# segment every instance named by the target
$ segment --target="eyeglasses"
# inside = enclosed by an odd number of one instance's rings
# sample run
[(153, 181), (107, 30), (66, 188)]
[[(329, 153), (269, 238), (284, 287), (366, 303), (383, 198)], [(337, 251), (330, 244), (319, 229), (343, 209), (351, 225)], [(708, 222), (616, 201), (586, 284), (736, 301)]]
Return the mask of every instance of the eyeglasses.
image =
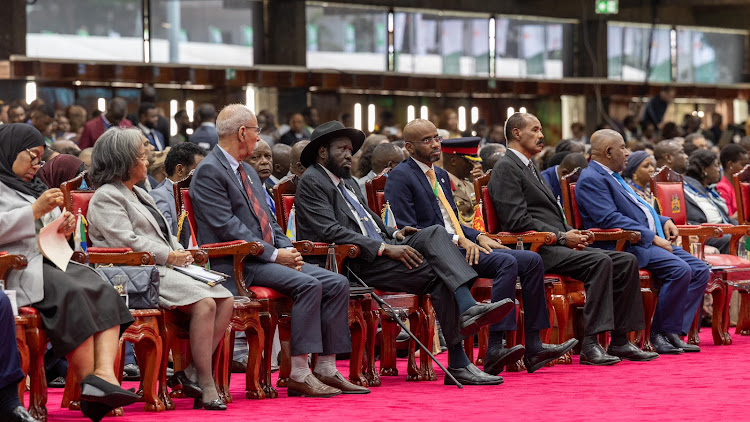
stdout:
[(429, 144), (433, 142), (434, 141), (438, 141), (436, 142), (440, 143), (443, 141), (443, 137), (439, 135), (434, 136), (436, 137), (427, 137), (421, 140), (425, 144)]
[(29, 149), (25, 149), (26, 152), (30, 154), (31, 160), (31, 165), (32, 167), (37, 166), (42, 167), (45, 163), (46, 162), (40, 159), (35, 163), (34, 161), (38, 159), (38, 155), (31, 150)]
[(255, 127), (251, 126), (242, 126), (246, 129), (250, 129), (255, 132), (256, 135), (260, 134), (261, 130), (261, 128), (256, 126)]

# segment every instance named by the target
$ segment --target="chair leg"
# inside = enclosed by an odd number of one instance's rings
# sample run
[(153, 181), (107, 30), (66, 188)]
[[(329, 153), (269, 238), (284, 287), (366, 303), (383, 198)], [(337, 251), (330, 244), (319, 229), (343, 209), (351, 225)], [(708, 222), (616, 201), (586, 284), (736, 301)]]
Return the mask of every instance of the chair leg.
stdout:
[[(279, 376), (277, 382), (277, 387), (286, 387), (291, 373), (291, 346), (290, 342), (291, 332), (291, 319), (287, 317), (279, 319), (278, 323), (279, 335), (281, 347), (280, 355)], [(266, 333), (266, 339), (269, 343), (264, 346), (269, 352), (268, 356), (271, 357), (270, 352), (272, 347), (273, 335), (272, 333), (269, 340), (269, 335)]]
[[(554, 295), (552, 299), (558, 325), (558, 344), (561, 344), (569, 339), (570, 337), (568, 330), (569, 318), (571, 310), (570, 302), (565, 295)], [(558, 359), (557, 364), (572, 364), (572, 359), (569, 352)]]
[(262, 386), (260, 378), (262, 361), (262, 356), (261, 351), (264, 350), (265, 338), (263, 329), (259, 323), (255, 323), (248, 327), (245, 331), (246, 338), (249, 350), (247, 367), (246, 372), (246, 399), (262, 399), (267, 398)]
[(47, 421), (47, 411), (46, 407), (47, 397), (47, 390), (46, 377), (44, 363), (44, 353), (46, 349), (47, 341), (46, 335), (41, 327), (41, 321), (39, 316), (29, 317), (30, 323), (26, 331), (26, 336), (30, 352), (30, 370), (29, 372), (31, 381), (29, 411), (34, 418), (40, 421)]
[(156, 318), (160, 333), (160, 340), (162, 344), (162, 352), (161, 361), (159, 369), (159, 397), (165, 407), (165, 410), (175, 410), (175, 405), (168, 391), (166, 373), (170, 353), (168, 333), (167, 332), (167, 328), (165, 322), (164, 311)]
[[(422, 381), (422, 374), (416, 363), (416, 359), (415, 355), (416, 351), (416, 342), (411, 338), (408, 343), (407, 375), (406, 381)], [(423, 344), (425, 344), (424, 339), (424, 335), (419, 336), (423, 331), (422, 329), (425, 318), (421, 309), (417, 309), (416, 311), (411, 313), (409, 316), (410, 327)]]
[(134, 346), (141, 372), (141, 377), (143, 388), (143, 398), (145, 402), (145, 411), (150, 412), (160, 412), (166, 410), (165, 406), (158, 396), (158, 381), (162, 358), (162, 344), (157, 335), (145, 336), (135, 343)]
[(687, 341), (689, 344), (698, 345), (700, 344), (699, 331), (700, 333), (699, 326), (700, 319), (702, 312), (702, 306), (698, 308), (698, 309), (691, 325), (688, 335), (688, 339)]
[[(20, 357), (21, 368), (24, 374), (29, 374), (30, 365), (30, 352), (26, 341), (25, 326), (16, 324), (16, 334), (17, 346)], [(18, 385), (18, 393), (19, 399), (22, 405), (24, 404), (24, 397), (26, 389), (26, 377), (24, 377)]]
[(740, 291), (740, 307), (738, 320), (735, 331), (735, 335), (740, 335), (745, 336), (750, 335), (750, 292), (746, 291)]
[(488, 346), (489, 333), (489, 329), (487, 326), (483, 326), (477, 334), (478, 340), (478, 348), (477, 357), (475, 363), (476, 366), (483, 366)]
[(644, 313), (645, 327), (642, 334), (639, 345), (643, 351), (655, 352), (655, 348), (650, 341), (651, 326), (658, 298), (652, 289), (648, 288), (641, 288)]
[(357, 385), (368, 386), (368, 381), (362, 371), (363, 351), (364, 353), (366, 338), (366, 326), (362, 310), (362, 302), (358, 299), (350, 299), (349, 304), (349, 327), (351, 335), (352, 350), (350, 356), (349, 381)]
[(232, 398), (229, 389), (229, 377), (233, 348), (233, 341), (231, 341), (232, 333), (231, 327), (227, 326), (224, 337), (217, 346), (212, 357), (212, 363), (214, 383), (216, 387), (218, 395), (226, 403), (232, 403)]
[(396, 338), (398, 334), (398, 330), (399, 326), (386, 315), (382, 315), (381, 320), (381, 349), (380, 353), (381, 357), (380, 372), (380, 376), (398, 376), (398, 370), (396, 366)]
[[(436, 315), (429, 295), (419, 295), (419, 304), (424, 316), (423, 324), (419, 331), (424, 336), (419, 339), (426, 347), (431, 348), (434, 339), (437, 326), (436, 321)], [(422, 380), (429, 381), (437, 381), (437, 376), (434, 370), (432, 359), (425, 353), (420, 353), (420, 371)]]
[(712, 331), (713, 339), (715, 345), (731, 345), (732, 341), (728, 331), (728, 302), (728, 287), (726, 283), (721, 283), (720, 287), (716, 288), (711, 293), (713, 297), (713, 308)]
[(363, 359), (363, 373), (368, 382), (368, 386), (375, 387), (382, 385), (375, 364), (375, 345), (377, 332), (377, 328), (379, 319), (377, 310), (372, 310), (372, 299), (367, 299), (364, 306), (364, 316), (367, 333), (366, 336), (366, 340), (365, 355)]

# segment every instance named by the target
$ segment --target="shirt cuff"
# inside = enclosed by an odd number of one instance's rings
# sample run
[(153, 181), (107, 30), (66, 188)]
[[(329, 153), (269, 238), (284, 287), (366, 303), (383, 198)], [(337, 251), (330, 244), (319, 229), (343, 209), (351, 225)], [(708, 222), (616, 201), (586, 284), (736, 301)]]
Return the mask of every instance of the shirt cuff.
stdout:
[(458, 245), (459, 235), (455, 234), (452, 237), (452, 242), (455, 244), (453, 245)]
[(276, 249), (272, 254), (270, 258), (269, 257), (269, 262), (274, 264), (277, 258), (278, 253), (278, 249)]

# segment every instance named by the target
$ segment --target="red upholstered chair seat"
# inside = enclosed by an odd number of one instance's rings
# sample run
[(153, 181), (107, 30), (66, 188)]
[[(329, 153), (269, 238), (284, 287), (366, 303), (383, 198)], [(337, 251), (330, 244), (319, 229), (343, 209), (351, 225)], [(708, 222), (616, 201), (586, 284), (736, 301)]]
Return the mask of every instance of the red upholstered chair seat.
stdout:
[(487, 187), (483, 186), (481, 189), (482, 195), (482, 206), (483, 204), (482, 215), (484, 216), (486, 223), (486, 231), (489, 233), (497, 233), (499, 230), (499, 224), (492, 200)]
[(733, 255), (718, 254), (716, 255), (705, 255), (705, 261), (714, 266), (730, 266), (738, 268), (750, 268), (750, 261)]
[(255, 294), (257, 299), (269, 299), (269, 300), (286, 298), (286, 296), (275, 290), (269, 288), (257, 286), (250, 286), (249, 289), (251, 291)]

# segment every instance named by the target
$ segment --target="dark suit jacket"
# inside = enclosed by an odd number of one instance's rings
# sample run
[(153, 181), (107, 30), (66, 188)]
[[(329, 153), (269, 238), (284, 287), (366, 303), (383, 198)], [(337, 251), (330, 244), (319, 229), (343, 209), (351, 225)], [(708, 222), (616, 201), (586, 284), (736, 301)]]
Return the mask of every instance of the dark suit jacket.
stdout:
[(554, 197), (560, 199), (560, 203), (562, 203), (562, 198), (561, 187), (559, 179), (557, 174), (557, 170), (558, 166), (554, 166), (546, 169), (543, 171), (541, 173), (543, 179), (548, 185), (552, 192)]
[[(295, 201), (297, 232), (297, 238), (330, 243), (343, 244), (354, 244), (360, 247), (360, 259), (370, 263), (377, 257), (377, 253), (382, 243), (393, 243), (393, 237), (394, 229), (386, 227), (379, 216), (371, 211), (366, 205), (362, 205), (380, 230), (383, 237), (383, 242), (375, 240), (361, 233), (357, 218), (351, 211), (348, 204), (323, 168), (317, 163), (307, 169), (300, 179), (296, 192)], [(365, 203), (357, 183), (352, 179), (345, 179), (345, 184), (354, 191), (361, 205)]]
[[(497, 215), (501, 230), (512, 232), (537, 231), (545, 231), (555, 233), (566, 232), (572, 229), (565, 221), (563, 212), (548, 186), (544, 183), (539, 181), (533, 174), (511, 150), (497, 162), (492, 172), (488, 187)], [(573, 250), (563, 246), (542, 246), (540, 253), (544, 261), (546, 270), (569, 258)]]
[[(435, 196), (425, 175), (415, 160), (410, 158), (397, 165), (389, 174), (385, 188), (385, 198), (389, 203), (398, 227), (412, 226), (420, 229), (435, 225), (446, 226), (440, 209), (438, 200)], [(458, 216), (457, 208), (453, 198), (450, 179), (448, 173), (441, 168), (433, 166), (439, 184), (455, 215)], [(467, 238), (475, 242), (480, 232), (472, 228), (463, 226), (462, 230)]]
[(289, 130), (279, 139), (279, 143), (287, 144), (291, 146), (300, 141), (306, 139), (310, 139), (310, 133), (306, 130), (303, 129), (302, 134), (302, 138), (298, 139), (293, 131)]
[[(89, 147), (93, 147), (96, 141), (107, 129), (101, 116), (97, 116), (97, 117), (86, 122), (78, 145), (81, 150)], [(120, 123), (118, 127), (123, 128), (130, 128), (134, 126), (131, 121), (127, 119), (123, 119)]]
[[(246, 280), (253, 281), (255, 267), (267, 263), (277, 248), (291, 247), (292, 243), (286, 236), (266, 204), (263, 185), (254, 169), (248, 164), (240, 162), (251, 181), (251, 188), (267, 215), (273, 229), (274, 245), (263, 242), (259, 220), (254, 213), (248, 196), (221, 149), (215, 147), (196, 168), (190, 186), (190, 196), (197, 225), (197, 238), (199, 244), (223, 242), (236, 240), (255, 241), (263, 243), (265, 250), (259, 257), (249, 257), (245, 262)], [(212, 266), (215, 270), (233, 275), (232, 258), (211, 259)]]
[[(638, 205), (637, 201), (597, 162), (591, 161), (588, 167), (583, 170), (576, 186), (576, 199), (583, 223), (586, 228), (600, 228), (605, 229), (618, 228), (637, 231), (641, 232), (641, 241), (636, 244), (629, 244), (627, 251), (635, 255), (640, 267), (645, 267), (650, 261), (650, 249), (653, 245), (653, 240), (656, 235), (654, 231), (649, 230), (647, 217)], [(600, 244), (597, 242), (596, 246), (612, 250), (616, 249), (613, 241)], [(654, 223), (663, 225), (670, 219), (659, 215), (659, 220)]]
[(189, 138), (189, 142), (193, 143), (202, 147), (207, 150), (212, 150), (217, 145), (218, 141), (217, 129), (213, 126), (200, 125)]

